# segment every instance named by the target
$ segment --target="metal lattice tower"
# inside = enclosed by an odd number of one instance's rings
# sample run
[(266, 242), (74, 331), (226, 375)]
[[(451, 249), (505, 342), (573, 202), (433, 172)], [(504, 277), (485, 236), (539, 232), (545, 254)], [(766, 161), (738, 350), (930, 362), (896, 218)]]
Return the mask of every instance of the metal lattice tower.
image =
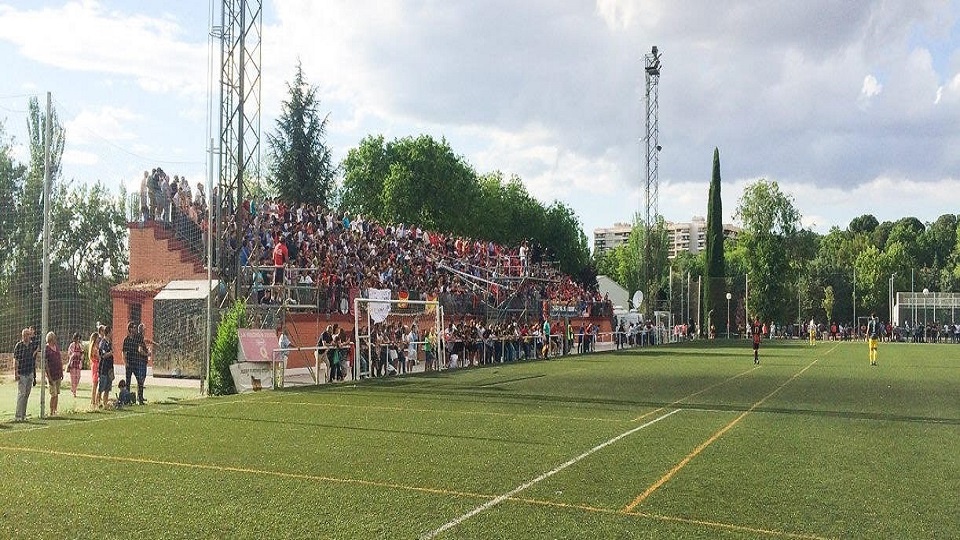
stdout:
[[(223, 223), (227, 217), (236, 214), (250, 191), (245, 184), (249, 178), (259, 180), (261, 126), (260, 122), (261, 96), (261, 66), (262, 0), (222, 0), (221, 26), (212, 28), (214, 37), (220, 39), (220, 112), (218, 129), (219, 137), (219, 181), (218, 225)], [(237, 257), (227, 263), (225, 257), (221, 257), (220, 269), (223, 274), (229, 275), (236, 271)], [(229, 250), (221, 249), (225, 256)]]
[(645, 153), (645, 192), (644, 234), (643, 275), (641, 287), (649, 287), (645, 292), (647, 300), (647, 313), (651, 315), (654, 298), (651, 278), (654, 274), (652, 267), (653, 263), (651, 239), (658, 213), (659, 184), (658, 177), (658, 155), (661, 148), (658, 142), (659, 129), (658, 116), (658, 85), (661, 66), (660, 55), (657, 46), (653, 46), (651, 52), (644, 56), (645, 70), (645, 133), (644, 137)]

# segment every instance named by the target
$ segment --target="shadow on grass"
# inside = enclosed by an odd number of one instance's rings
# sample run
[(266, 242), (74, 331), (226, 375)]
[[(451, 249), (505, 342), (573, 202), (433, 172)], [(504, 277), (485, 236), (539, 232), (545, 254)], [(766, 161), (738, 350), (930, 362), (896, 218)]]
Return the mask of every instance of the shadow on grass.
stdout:
[(396, 435), (414, 435), (445, 439), (485, 442), (506, 443), (539, 446), (551, 446), (553, 442), (542, 442), (520, 439), (486, 437), (462, 435), (454, 435), (447, 433), (407, 430), (387, 429), (383, 428), (351, 426), (327, 423), (240, 417), (242, 416), (216, 415), (207, 416), (194, 414), (171, 413), (167, 415), (185, 418), (204, 419), (227, 420), (260, 424), (274, 424), (284, 426), (293, 426), (315, 428), (338, 429), (368, 433), (378, 433)]
[[(960, 425), (960, 418), (929, 417), (925, 416), (867, 412), (831, 410), (804, 409), (800, 408), (759, 407), (751, 411), (757, 413), (766, 413), (844, 419), (933, 424), (944, 425)], [(687, 410), (735, 412), (746, 412), (750, 407), (716, 404), (690, 404), (675, 405), (674, 407)]]

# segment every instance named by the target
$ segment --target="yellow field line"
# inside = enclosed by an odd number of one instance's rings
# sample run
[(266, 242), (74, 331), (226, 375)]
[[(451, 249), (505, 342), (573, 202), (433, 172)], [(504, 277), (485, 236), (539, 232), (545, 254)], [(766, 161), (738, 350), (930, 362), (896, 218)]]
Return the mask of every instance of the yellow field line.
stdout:
[(665, 409), (673, 407), (691, 398), (743, 376), (748, 374), (759, 368), (759, 366), (755, 366), (747, 370), (732, 376), (724, 380), (704, 388), (696, 392), (692, 393), (669, 404), (639, 416), (632, 421), (636, 422), (642, 420)]
[(351, 484), (443, 495), (448, 495), (484, 499), (494, 499), (496, 496), (461, 491), (406, 485), (368, 480), (349, 478), (341, 478), (307, 474), (228, 466), (173, 461), (123, 456), (117, 456), (71, 452), (29, 447), (7, 446), (0, 446), (0, 451), (17, 452), (24, 452), (64, 457), (114, 461), (115, 462), (145, 464), (178, 468), (268, 476), (287, 479), (293, 479), (332, 483)]
[(824, 537), (807, 533), (794, 533), (782, 531), (698, 519), (664, 515), (633, 511), (627, 512), (581, 504), (566, 503), (536, 499), (518, 498), (510, 498), (511, 501), (535, 505), (578, 510), (595, 513), (625, 515), (633, 516), (660, 521), (682, 523), (720, 529), (757, 534), (774, 537), (804, 540), (831, 540)]
[(476, 411), (416, 408), (381, 406), (349, 404), (341, 404), (306, 402), (298, 402), (276, 401), (260, 400), (248, 403), (284, 405), (294, 405), (324, 407), (332, 407), (356, 409), (365, 409), (377, 411), (402, 412), (438, 413), (506, 417), (523, 417), (545, 419), (608, 422), (624, 423), (633, 421), (629, 419), (621, 419), (556, 415), (524, 414), (489, 411)]
[[(759, 407), (770, 398), (779, 392), (790, 383), (819, 361), (823, 357), (818, 357), (771, 392), (755, 403), (749, 408), (715, 433), (709, 438), (698, 446), (678, 463), (668, 472), (622, 509), (624, 513), (630, 512), (671, 479), (691, 461), (705, 449), (731, 429), (750, 413)], [(828, 354), (834, 349), (832, 349), (825, 354)]]
[[(115, 420), (133, 417), (139, 417), (156, 414), (162, 414), (187, 409), (191, 410), (240, 402), (241, 398), (237, 395), (226, 398), (219, 398), (213, 399), (206, 397), (188, 398), (175, 403), (158, 402), (152, 405), (150, 410), (134, 412), (133, 406), (120, 410), (112, 410), (94, 409), (87, 411), (79, 411), (56, 417), (51, 421), (50, 417), (35, 420), (30, 422), (30, 426), (22, 428), (10, 428), (4, 431), (0, 431), (0, 435), (23, 433), (44, 429), (59, 428), (80, 425), (85, 426), (95, 422)], [(186, 401), (190, 402), (204, 400), (194, 405), (185, 405), (180, 402)], [(103, 415), (97, 418), (86, 418), (88, 414)], [(154, 408), (163, 405), (169, 408)], [(33, 424), (38, 421), (46, 423)]]
[(457, 526), (467, 520), (515, 496), (519, 493), (556, 474), (628, 436), (655, 424), (681, 411), (681, 409), (675, 409), (639, 426), (633, 428), (601, 443), (575, 457), (532, 479), (516, 487), (512, 490), (484, 503), (477, 507), (449, 521), (437, 528), (420, 536), (420, 540), (430, 540), (443, 533)]
[[(25, 452), (63, 457), (165, 466), (177, 468), (248, 474), (298, 480), (360, 485), (370, 487), (385, 488), (439, 495), (465, 497), (491, 500), (497, 498), (491, 495), (444, 489), (349, 478), (341, 478), (259, 469), (182, 462), (122, 456), (115, 456), (62, 451), (27, 447), (0, 446), (0, 451), (15, 452)], [(625, 512), (580, 504), (574, 504), (534, 499), (512, 497), (508, 500), (527, 504), (585, 511), (595, 513), (627, 515), (669, 522), (676, 522), (778, 537), (806, 540), (829, 540), (822, 537), (810, 534), (791, 533), (681, 517), (667, 516), (642, 512)]]

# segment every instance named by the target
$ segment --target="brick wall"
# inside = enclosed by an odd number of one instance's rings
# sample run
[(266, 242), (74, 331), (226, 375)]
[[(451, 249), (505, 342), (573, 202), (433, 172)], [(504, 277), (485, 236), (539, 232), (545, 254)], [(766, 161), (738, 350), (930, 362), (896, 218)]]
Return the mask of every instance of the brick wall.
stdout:
[(177, 279), (206, 279), (206, 271), (203, 265), (193, 253), (173, 237), (172, 232), (153, 222), (144, 224), (134, 223), (129, 224), (130, 271), (129, 282), (167, 282)]
[(153, 340), (153, 299), (162, 288), (171, 281), (185, 279), (207, 279), (206, 270), (198, 258), (178, 240), (174, 238), (173, 232), (157, 223), (150, 222), (143, 224), (134, 222), (128, 224), (130, 261), (128, 281), (113, 288), (111, 292), (113, 303), (113, 334), (115, 348), (118, 352), (114, 360), (118, 365), (123, 363), (122, 354), (119, 354), (119, 347), (127, 333), (127, 324), (130, 319), (131, 309), (140, 309), (139, 322), (145, 323), (145, 337)]

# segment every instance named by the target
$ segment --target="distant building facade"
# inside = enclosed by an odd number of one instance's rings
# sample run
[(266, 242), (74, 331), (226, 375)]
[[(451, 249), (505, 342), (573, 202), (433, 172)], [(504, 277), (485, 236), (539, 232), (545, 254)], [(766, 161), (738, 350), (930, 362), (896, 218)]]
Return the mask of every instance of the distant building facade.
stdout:
[(600, 254), (618, 247), (627, 243), (632, 229), (632, 225), (627, 223), (615, 223), (612, 227), (602, 228), (598, 228), (594, 230), (594, 253)]
[[(680, 253), (685, 251), (693, 254), (697, 254), (705, 249), (707, 228), (705, 218), (701, 216), (695, 216), (688, 222), (675, 222), (667, 221), (665, 224), (667, 235), (668, 258), (673, 259)], [(594, 253), (600, 254), (627, 243), (633, 225), (622, 223), (617, 223), (611, 227), (594, 229)], [(735, 240), (739, 234), (740, 228), (732, 224), (723, 224), (723, 231), (725, 240)]]

